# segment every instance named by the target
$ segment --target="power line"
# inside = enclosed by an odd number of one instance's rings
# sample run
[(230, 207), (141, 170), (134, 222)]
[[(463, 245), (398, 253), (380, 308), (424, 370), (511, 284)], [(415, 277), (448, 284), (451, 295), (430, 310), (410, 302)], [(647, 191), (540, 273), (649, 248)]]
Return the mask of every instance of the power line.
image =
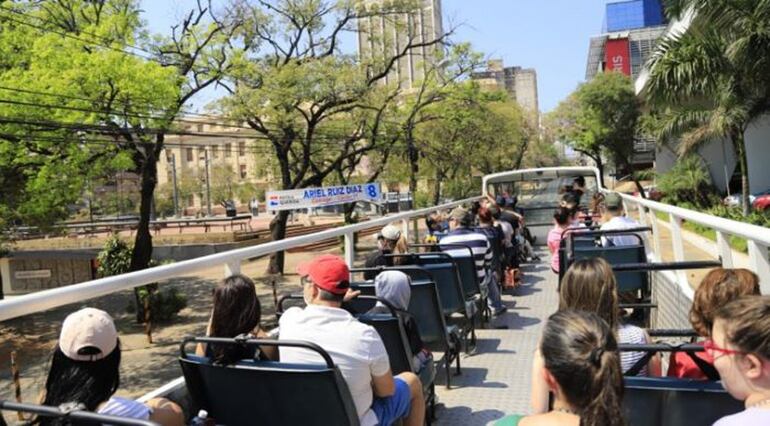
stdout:
[[(112, 46), (87, 40), (65, 32), (43, 27), (32, 23), (10, 17), (11, 16), (0, 16), (0, 19), (10, 21), (22, 25), (28, 26), (39, 30), (45, 32), (56, 34), (63, 37), (73, 39), (89, 45), (99, 46), (114, 51), (147, 60), (160, 63), (161, 65), (165, 65), (154, 58), (145, 56), (134, 52), (128, 51)], [(0, 6), (0, 9), (7, 11), (12, 11), (4, 7)], [(12, 10), (13, 13), (20, 13)]]

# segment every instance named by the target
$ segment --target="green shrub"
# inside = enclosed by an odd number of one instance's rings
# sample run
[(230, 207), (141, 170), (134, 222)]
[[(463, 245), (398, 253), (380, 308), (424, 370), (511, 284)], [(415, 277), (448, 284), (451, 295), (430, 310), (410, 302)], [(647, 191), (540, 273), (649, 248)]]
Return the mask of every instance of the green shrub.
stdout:
[[(141, 304), (137, 318), (141, 322), (145, 321), (143, 313), (145, 300), (149, 297), (151, 321), (156, 322), (169, 321), (180, 311), (186, 307), (187, 303), (186, 296), (174, 288), (159, 290), (157, 283), (135, 288), (135, 298), (127, 309), (131, 313), (137, 312), (136, 301)], [(97, 272), (100, 277), (119, 275), (129, 271), (133, 247), (121, 239), (116, 235), (112, 235), (107, 241), (97, 258), (99, 264)], [(157, 266), (157, 262), (151, 262), (151, 266)]]
[(696, 210), (709, 207), (714, 191), (710, 175), (701, 159), (693, 154), (683, 158), (668, 172), (658, 177), (658, 187), (664, 195), (662, 202)]

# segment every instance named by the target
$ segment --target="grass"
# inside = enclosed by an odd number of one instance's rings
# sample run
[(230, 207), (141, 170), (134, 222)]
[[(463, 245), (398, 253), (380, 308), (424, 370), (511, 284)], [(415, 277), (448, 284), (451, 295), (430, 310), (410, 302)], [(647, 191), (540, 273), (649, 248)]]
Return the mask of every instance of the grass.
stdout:
[[(697, 234), (714, 242), (716, 242), (716, 231), (708, 227), (695, 223), (684, 221), (682, 227), (682, 228)], [(728, 240), (731, 247), (735, 250), (744, 253), (748, 253), (748, 249), (747, 240), (743, 238), (729, 235)], [(662, 221), (669, 222), (669, 215), (662, 212), (655, 212), (657, 218)]]

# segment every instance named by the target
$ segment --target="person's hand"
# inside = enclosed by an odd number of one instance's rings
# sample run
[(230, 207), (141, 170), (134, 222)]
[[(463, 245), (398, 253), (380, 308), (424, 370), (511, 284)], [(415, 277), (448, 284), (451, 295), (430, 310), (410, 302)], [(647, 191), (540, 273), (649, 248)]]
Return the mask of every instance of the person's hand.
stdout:
[(353, 299), (361, 294), (361, 291), (357, 290), (353, 290), (349, 288), (343, 299), (343, 302), (347, 302)]

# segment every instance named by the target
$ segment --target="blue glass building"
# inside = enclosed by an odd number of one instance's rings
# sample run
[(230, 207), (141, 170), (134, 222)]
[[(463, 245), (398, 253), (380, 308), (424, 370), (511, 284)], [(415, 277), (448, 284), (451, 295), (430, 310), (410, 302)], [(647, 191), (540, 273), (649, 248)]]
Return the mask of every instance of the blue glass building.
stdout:
[(662, 25), (666, 23), (662, 5), (660, 0), (626, 0), (609, 3), (606, 6), (605, 20), (603, 28), (603, 33), (616, 32)]

